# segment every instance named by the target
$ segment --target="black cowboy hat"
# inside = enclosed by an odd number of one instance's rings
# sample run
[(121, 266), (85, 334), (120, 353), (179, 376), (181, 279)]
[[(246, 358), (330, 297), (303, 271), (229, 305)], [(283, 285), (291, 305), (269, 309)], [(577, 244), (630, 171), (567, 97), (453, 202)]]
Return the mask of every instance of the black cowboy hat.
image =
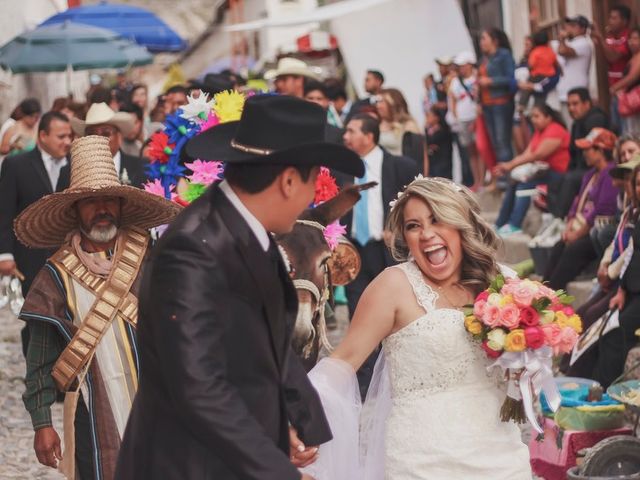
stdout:
[(364, 164), (357, 154), (343, 146), (325, 142), (326, 112), (318, 105), (295, 97), (269, 94), (253, 96), (246, 100), (240, 121), (223, 123), (198, 135), (187, 142), (186, 151), (190, 157), (206, 160), (220, 160), (230, 163), (265, 164), (280, 164), (296, 166), (313, 165), (320, 165), (359, 177), (364, 175)]

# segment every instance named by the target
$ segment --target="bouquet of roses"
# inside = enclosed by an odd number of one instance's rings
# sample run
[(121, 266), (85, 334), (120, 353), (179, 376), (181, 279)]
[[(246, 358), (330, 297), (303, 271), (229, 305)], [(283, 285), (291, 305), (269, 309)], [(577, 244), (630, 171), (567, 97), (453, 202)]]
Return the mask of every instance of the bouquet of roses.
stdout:
[(526, 279), (506, 279), (499, 274), (489, 288), (478, 295), (473, 305), (465, 308), (465, 327), (481, 344), (488, 357), (496, 360), (489, 368), (500, 367), (504, 373), (507, 383), (507, 397), (501, 410), (502, 421), (512, 420), (523, 424), (526, 418), (539, 433), (543, 432), (534, 415), (533, 404), (536, 397), (542, 390), (550, 407), (555, 411), (560, 405), (559, 393), (553, 379), (552, 366), (552, 356), (571, 352), (582, 330), (582, 321), (570, 305), (574, 299), (561, 290), (555, 291), (539, 282)]

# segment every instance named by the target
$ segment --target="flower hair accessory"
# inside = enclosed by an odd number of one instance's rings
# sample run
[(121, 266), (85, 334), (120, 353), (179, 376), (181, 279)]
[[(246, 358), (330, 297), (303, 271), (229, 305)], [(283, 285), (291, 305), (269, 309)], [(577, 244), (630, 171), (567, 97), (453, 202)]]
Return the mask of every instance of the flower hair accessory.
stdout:
[(453, 189), (457, 192), (461, 193), (463, 191), (463, 187), (448, 179), (440, 177), (425, 177), (421, 174), (418, 174), (410, 184), (405, 186), (402, 190), (398, 192), (395, 199), (389, 202), (390, 209), (393, 209), (397, 203), (405, 194), (407, 187), (417, 181), (422, 180), (439, 184), (444, 185)]

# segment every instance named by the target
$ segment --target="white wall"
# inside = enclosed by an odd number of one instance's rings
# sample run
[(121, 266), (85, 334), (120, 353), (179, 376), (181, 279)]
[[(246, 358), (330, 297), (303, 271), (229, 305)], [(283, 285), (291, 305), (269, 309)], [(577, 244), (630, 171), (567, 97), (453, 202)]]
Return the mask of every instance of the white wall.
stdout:
[(364, 95), (363, 82), (367, 69), (374, 68), (384, 72), (386, 86), (399, 88), (404, 94), (409, 104), (412, 115), (421, 123), (422, 117), (421, 99), (423, 94), (422, 77), (429, 72), (438, 72), (434, 59), (444, 55), (453, 56), (462, 51), (474, 51), (464, 20), (463, 15), (457, 0), (394, 0), (330, 21), (331, 32), (337, 36), (347, 69), (359, 95)]

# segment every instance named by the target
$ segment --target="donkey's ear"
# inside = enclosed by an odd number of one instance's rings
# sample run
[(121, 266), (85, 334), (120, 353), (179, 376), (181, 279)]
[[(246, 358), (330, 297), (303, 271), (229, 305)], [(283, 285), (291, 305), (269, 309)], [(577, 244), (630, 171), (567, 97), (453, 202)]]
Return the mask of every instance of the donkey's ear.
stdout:
[(300, 218), (315, 221), (325, 226), (330, 224), (342, 217), (353, 208), (356, 203), (361, 197), (360, 192), (371, 188), (377, 185), (377, 182), (369, 182), (364, 184), (354, 184), (343, 189), (337, 196), (313, 209), (308, 209), (304, 211)]

